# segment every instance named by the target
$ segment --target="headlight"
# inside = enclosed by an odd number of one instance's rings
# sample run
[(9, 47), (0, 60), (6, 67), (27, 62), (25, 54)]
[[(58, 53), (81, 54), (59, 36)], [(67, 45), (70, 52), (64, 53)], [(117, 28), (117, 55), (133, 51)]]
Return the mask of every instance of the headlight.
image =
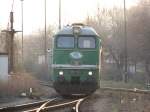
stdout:
[(63, 75), (63, 71), (59, 71), (59, 75)]
[(89, 70), (88, 75), (92, 76), (93, 74), (91, 70), (90, 72)]

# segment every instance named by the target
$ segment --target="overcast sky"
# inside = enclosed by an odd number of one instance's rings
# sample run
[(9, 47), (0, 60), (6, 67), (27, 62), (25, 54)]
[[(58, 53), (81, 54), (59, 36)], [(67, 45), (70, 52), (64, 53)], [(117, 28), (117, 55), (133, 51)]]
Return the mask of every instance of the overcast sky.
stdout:
[[(74, 22), (82, 22), (88, 14), (89, 15), (94, 15), (96, 12), (98, 5), (98, 3), (100, 7), (105, 7), (109, 8), (115, 6), (113, 5), (119, 6), (123, 6), (123, 0), (62, 0), (62, 23), (63, 25), (70, 24)], [(24, 0), (24, 30), (25, 34), (31, 33), (36, 30), (44, 27), (44, 0)], [(58, 26), (58, 1), (60, 0), (47, 0), (47, 25), (51, 24), (52, 25)], [(6, 28), (9, 20), (9, 13), (11, 10), (12, 0), (0, 0), (0, 27)], [(21, 4), (20, 0), (14, 0), (14, 26), (16, 30), (20, 30), (21, 28)], [(127, 1), (127, 6), (129, 7), (135, 4), (136, 3), (134, 2), (138, 0), (125, 0)]]

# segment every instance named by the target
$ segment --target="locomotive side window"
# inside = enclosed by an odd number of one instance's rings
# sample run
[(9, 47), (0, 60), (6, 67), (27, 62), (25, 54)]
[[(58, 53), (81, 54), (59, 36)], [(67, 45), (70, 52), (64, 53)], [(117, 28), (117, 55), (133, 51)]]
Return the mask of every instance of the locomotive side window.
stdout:
[(57, 47), (60, 48), (74, 48), (74, 37), (58, 37), (57, 40)]
[(95, 40), (95, 38), (93, 37), (79, 37), (78, 42), (78, 47), (81, 48), (95, 48), (96, 47), (95, 43), (96, 45)]

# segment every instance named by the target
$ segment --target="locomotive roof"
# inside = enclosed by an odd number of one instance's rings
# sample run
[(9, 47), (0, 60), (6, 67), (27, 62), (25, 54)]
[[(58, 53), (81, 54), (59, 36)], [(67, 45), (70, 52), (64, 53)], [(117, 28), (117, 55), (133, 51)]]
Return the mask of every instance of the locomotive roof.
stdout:
[[(98, 35), (95, 30), (91, 27), (87, 26), (83, 26), (81, 27), (80, 28), (80, 35), (85, 35), (98, 36)], [(56, 35), (73, 35), (73, 27), (75, 26), (67, 26), (65, 27), (59, 31)]]

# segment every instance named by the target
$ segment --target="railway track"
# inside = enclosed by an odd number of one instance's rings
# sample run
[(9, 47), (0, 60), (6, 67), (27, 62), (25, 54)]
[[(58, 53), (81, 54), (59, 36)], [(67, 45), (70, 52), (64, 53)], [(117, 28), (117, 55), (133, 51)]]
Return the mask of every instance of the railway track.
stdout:
[(79, 112), (80, 104), (86, 99), (88, 98), (86, 97), (78, 99), (60, 99), (58, 98), (50, 99), (38, 102), (21, 105), (19, 105), (12, 107), (10, 107), (0, 108), (0, 112), (39, 112), (52, 111), (61, 109), (62, 110), (66, 108), (68, 108), (72, 111), (75, 112)]
[(35, 108), (38, 107), (44, 103), (50, 100), (55, 100), (53, 99), (46, 99), (48, 100), (44, 100), (36, 102), (19, 105), (13, 106), (8, 107), (10, 106), (6, 107), (0, 108), (0, 112), (18, 112), (22, 111), (33, 108), (34, 106)]
[[(72, 112), (80, 112), (80, 106), (82, 103), (84, 101), (90, 97), (85, 97), (77, 99), (78, 98), (70, 99), (65, 99), (58, 97), (60, 98), (56, 97), (58, 98), (49, 99), (37, 102), (31, 103), (20, 105), (19, 105), (12, 107), (8, 107), (0, 108), (0, 112), (41, 112), (50, 111), (61, 110), (65, 111), (65, 109), (69, 109)], [(126, 97), (127, 101), (129, 99), (125, 96), (133, 95), (131, 96), (129, 97), (135, 99), (135, 98), (138, 99), (137, 97), (139, 97), (139, 99), (141, 99), (141, 94), (148, 95), (149, 97), (150, 91), (146, 90), (132, 89), (125, 89), (121, 88), (123, 89), (113, 88), (100, 88), (100, 94), (103, 93), (103, 94), (110, 93), (118, 93), (116, 94), (120, 95), (121, 100), (120, 101), (123, 99), (124, 101), (125, 99)], [(125, 98), (123, 98), (124, 96)], [(139, 96), (138, 95), (139, 93)]]
[(117, 88), (106, 87), (104, 88), (104, 87), (99, 89), (102, 91), (107, 91), (118, 92), (122, 92), (126, 93), (124, 92), (128, 93), (132, 93), (145, 94), (150, 94), (150, 90), (144, 90), (135, 88), (133, 89)]

